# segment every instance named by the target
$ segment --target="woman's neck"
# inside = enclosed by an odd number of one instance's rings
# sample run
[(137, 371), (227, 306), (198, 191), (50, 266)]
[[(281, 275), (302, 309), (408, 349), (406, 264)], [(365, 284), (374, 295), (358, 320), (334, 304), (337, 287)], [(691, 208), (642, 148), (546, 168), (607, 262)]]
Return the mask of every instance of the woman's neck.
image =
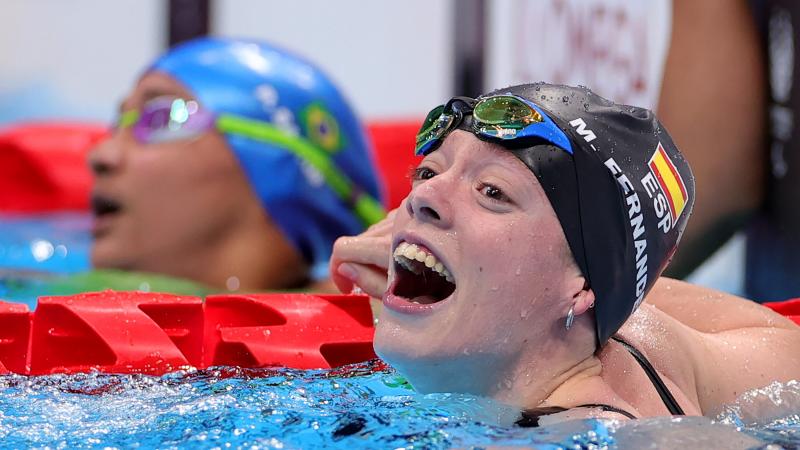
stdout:
[(587, 317), (577, 321), (571, 330), (559, 330), (560, 335), (552, 337), (547, 344), (533, 346), (522, 354), (514, 366), (509, 368), (504, 382), (496, 384), (501, 388), (489, 395), (496, 400), (522, 408), (530, 408), (542, 406), (561, 406), (568, 407), (583, 403), (598, 401), (595, 391), (609, 392), (601, 378), (602, 366), (600, 359), (594, 354), (594, 330), (592, 321)]

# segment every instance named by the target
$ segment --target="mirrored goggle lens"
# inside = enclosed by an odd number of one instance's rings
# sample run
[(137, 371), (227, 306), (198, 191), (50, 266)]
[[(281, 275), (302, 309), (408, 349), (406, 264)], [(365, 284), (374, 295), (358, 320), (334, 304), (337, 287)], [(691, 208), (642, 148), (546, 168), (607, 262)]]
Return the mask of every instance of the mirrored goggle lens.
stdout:
[(544, 122), (542, 115), (522, 100), (512, 96), (495, 96), (482, 99), (476, 104), (473, 113), (474, 123), (477, 131), (490, 136), (502, 138), (512, 138), (516, 136), (516, 131), (520, 130), (533, 123)]
[(214, 119), (211, 113), (201, 108), (196, 101), (177, 98), (158, 98), (147, 102), (138, 114), (138, 118), (129, 125), (131, 118), (126, 116), (128, 112), (124, 113), (120, 121), (120, 127), (132, 126), (132, 130), (136, 139), (143, 143), (157, 143), (190, 138), (200, 135), (213, 125)]
[(423, 154), (439, 139), (445, 134), (454, 121), (454, 115), (444, 111), (444, 105), (440, 105), (432, 110), (426, 118), (419, 132), (416, 137), (415, 153), (419, 155)]

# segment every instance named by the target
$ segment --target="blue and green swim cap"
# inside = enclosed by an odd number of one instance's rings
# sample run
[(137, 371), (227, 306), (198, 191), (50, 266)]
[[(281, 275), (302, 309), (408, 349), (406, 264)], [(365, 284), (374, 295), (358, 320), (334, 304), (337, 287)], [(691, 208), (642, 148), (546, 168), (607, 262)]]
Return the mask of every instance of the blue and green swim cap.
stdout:
[(203, 107), (226, 121), (222, 133), (267, 213), (311, 266), (313, 279), (326, 277), (333, 243), (338, 236), (357, 234), (383, 217), (380, 183), (363, 127), (339, 91), (321, 70), (309, 62), (284, 50), (262, 42), (221, 38), (200, 38), (177, 46), (155, 61), (148, 70), (166, 73), (181, 83), (195, 95)]

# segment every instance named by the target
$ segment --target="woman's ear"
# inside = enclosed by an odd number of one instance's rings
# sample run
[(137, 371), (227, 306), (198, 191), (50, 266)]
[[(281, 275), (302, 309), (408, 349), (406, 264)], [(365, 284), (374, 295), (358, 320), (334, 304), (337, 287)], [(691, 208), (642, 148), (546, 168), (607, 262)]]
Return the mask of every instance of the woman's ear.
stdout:
[(572, 300), (573, 304), (573, 311), (576, 317), (584, 313), (594, 306), (595, 298), (595, 294), (584, 279), (583, 287), (581, 289), (574, 293)]

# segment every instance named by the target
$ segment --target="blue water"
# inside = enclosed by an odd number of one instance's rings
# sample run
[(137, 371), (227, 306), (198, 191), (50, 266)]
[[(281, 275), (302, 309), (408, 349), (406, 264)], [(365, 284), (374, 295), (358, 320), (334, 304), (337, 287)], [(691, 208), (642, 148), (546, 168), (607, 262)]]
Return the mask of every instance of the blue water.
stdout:
[(0, 213), (0, 270), (35, 271), (66, 274), (84, 271), (90, 268), (88, 253), (91, 240), (89, 232), (91, 220), (90, 214), (75, 212), (62, 212), (45, 214), (31, 215)]
[[(667, 448), (756, 448), (771, 443), (788, 448), (800, 447), (800, 418), (794, 413), (760, 422), (743, 419), (746, 414), (727, 411), (714, 421), (706, 418), (662, 418), (628, 422), (592, 420), (575, 421), (542, 428), (521, 428), (511, 425), (518, 412), (485, 399), (464, 395), (419, 395), (408, 389), (394, 372), (373, 361), (334, 371), (246, 370), (228, 368), (188, 373), (182, 372), (159, 377), (90, 374), (38, 377), (0, 376), (0, 445), (4, 448), (338, 448), (435, 448), (504, 446), (533, 446), (545, 449), (566, 448)], [(782, 386), (783, 394), (791, 390), (790, 398), (800, 398), (798, 386)], [(779, 409), (767, 396), (762, 399)]]
[[(331, 371), (302, 371), (283, 369), (246, 370), (231, 368), (175, 373), (160, 377), (97, 374), (59, 375), (40, 377), (0, 376), (0, 448), (347, 448), (481, 448), (491, 446), (529, 447), (546, 449), (737, 448), (800, 448), (800, 383), (776, 384), (748, 393), (714, 417), (660, 418), (632, 421), (580, 420), (534, 429), (513, 426), (520, 412), (488, 400), (466, 395), (421, 395), (412, 391), (394, 371), (375, 361)], [(39, 289), (46, 292), (49, 280), (88, 269), (88, 217), (68, 214), (44, 217), (0, 218), (0, 297), (30, 303)]]

